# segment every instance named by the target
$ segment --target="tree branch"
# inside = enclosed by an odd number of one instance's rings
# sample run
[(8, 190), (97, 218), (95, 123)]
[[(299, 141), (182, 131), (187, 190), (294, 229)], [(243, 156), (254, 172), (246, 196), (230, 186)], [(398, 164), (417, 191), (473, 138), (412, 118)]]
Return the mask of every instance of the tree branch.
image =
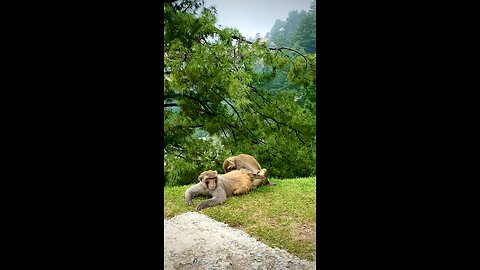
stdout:
[(222, 96), (222, 98), (234, 111), (238, 117), (240, 121), (241, 122), (243, 127), (253, 136), (256, 137), (253, 133), (243, 121), (240, 115), (234, 106), (224, 98)]
[(243, 132), (242, 133), (243, 128), (246, 128), (248, 131), (248, 128), (244, 127), (245, 126), (240, 127), (233, 124), (228, 124), (227, 122), (227, 125), (231, 126), (237, 129), (243, 136), (249, 140), (254, 143), (261, 144), (266, 144), (266, 143), (259, 139), (253, 134), (251, 133), (253, 137), (254, 138), (252, 138)]
[(229, 101), (219, 94), (214, 90), (212, 89), (208, 89), (211, 91), (219, 97), (225, 102), (232, 108), (242, 124), (243, 127), (248, 130), (250, 134), (255, 137), (255, 136), (251, 130), (249, 129), (248, 129), (247, 125), (244, 124), (243, 120), (240, 115), (238, 111), (236, 109)]
[(185, 8), (181, 11), (184, 12), (186, 12), (188, 8), (190, 8), (192, 5), (192, 3), (188, 3), (190, 4)]
[(229, 124), (228, 121), (226, 124), (229, 129), (231, 132), (233, 136), (235, 143), (237, 140), (237, 139), (234, 132), (233, 131), (233, 130)]
[(220, 125), (222, 131), (225, 137), (226, 139), (227, 137), (227, 135), (222, 125)]
[(184, 98), (192, 100), (196, 102), (200, 105), (202, 106), (202, 107), (201, 111), (206, 113), (212, 116), (216, 116), (217, 114), (206, 104), (209, 104), (205, 101), (195, 97), (188, 95), (182, 94), (178, 94), (174, 93), (176, 94), (166, 96), (165, 95), (164, 100), (168, 99), (172, 99), (177, 98), (184, 99)]
[(251, 85), (248, 85), (256, 94), (260, 96), (265, 103), (269, 104), (269, 103), (265, 97), (259, 93), (258, 89), (255, 87)]
[(279, 125), (283, 125), (294, 131), (298, 139), (304, 144), (306, 143), (300, 138), (299, 133), (303, 133), (302, 131), (298, 130), (287, 124), (279, 121), (274, 118), (261, 113), (260, 112), (255, 110), (255, 112), (256, 112), (265, 118), (267, 118), (273, 120), (277, 125), (278, 130), (280, 130), (280, 129)]
[[(287, 50), (292, 51), (302, 56), (306, 62), (306, 68), (308, 68), (308, 61), (306, 57), (301, 53), (294, 49), (286, 47), (274, 48), (276, 47), (267, 47), (266, 45), (262, 45), (266, 48), (270, 50), (278, 51)], [(253, 42), (246, 40), (243, 38), (233, 35), (232, 38), (238, 40), (243, 41), (249, 44), (253, 44)]]
[(297, 130), (294, 129), (296, 135), (299, 140), (304, 144), (306, 143), (301, 139), (301, 138), (298, 133)]
[(301, 53), (291, 48), (285, 47), (282, 47), (278, 48), (268, 48), (271, 50), (275, 50), (280, 51), (286, 49), (284, 50), (289, 50), (295, 52), (303, 57), (306, 62), (306, 68), (308, 68), (308, 61), (306, 57)]

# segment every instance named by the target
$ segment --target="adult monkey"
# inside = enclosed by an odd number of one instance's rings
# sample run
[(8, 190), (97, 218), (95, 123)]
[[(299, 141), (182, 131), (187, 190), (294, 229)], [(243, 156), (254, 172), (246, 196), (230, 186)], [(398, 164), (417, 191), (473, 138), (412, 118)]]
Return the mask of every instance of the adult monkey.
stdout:
[(241, 169), (243, 170), (236, 170), (222, 175), (217, 173), (217, 171), (210, 170), (202, 172), (198, 178), (199, 183), (187, 189), (184, 196), (186, 205), (191, 205), (194, 197), (198, 195), (209, 195), (213, 198), (204, 201), (199, 204), (196, 209), (199, 210), (215, 205), (224, 203), (229, 196), (238, 195), (246, 193), (257, 187), (262, 181), (254, 183), (253, 180), (264, 179), (263, 175), (254, 174), (248, 171)]
[(230, 172), (234, 170), (244, 169), (251, 172), (251, 173), (260, 175), (265, 177), (262, 179), (257, 179), (253, 181), (256, 181), (266, 185), (273, 186), (276, 184), (274, 183), (270, 183), (267, 178), (268, 178), (268, 173), (266, 169), (262, 169), (260, 165), (253, 156), (246, 154), (240, 154), (237, 156), (233, 156), (226, 159), (223, 164), (223, 168), (226, 173)]

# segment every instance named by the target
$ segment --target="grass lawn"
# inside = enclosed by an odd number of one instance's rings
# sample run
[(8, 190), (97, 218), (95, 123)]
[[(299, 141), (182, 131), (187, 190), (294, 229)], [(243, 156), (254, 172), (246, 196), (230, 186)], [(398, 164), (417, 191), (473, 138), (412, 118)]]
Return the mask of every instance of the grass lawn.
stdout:
[[(316, 177), (307, 178), (283, 179), (268, 178), (270, 182), (276, 183), (276, 186), (262, 186), (247, 194), (228, 198), (224, 204), (204, 209), (200, 212), (218, 221), (226, 223), (235, 228), (242, 229), (250, 235), (272, 247), (277, 247), (285, 250), (303, 259), (314, 260), (316, 249)], [(196, 206), (208, 197), (195, 197), (191, 206), (185, 206), (183, 194), (189, 186), (164, 187), (164, 220), (189, 211), (195, 211)]]

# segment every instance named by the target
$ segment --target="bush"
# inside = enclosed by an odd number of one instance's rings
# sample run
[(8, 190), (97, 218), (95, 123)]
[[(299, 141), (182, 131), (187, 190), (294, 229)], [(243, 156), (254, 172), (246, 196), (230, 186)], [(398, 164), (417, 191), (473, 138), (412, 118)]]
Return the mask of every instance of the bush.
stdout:
[(183, 153), (187, 154), (185, 157), (177, 153), (174, 149), (166, 154), (165, 157), (168, 163), (164, 170), (165, 180), (165, 184), (168, 186), (184, 185), (198, 182), (197, 181), (198, 175), (205, 170), (216, 170), (219, 172), (223, 172), (222, 166), (224, 156), (228, 155), (221, 144), (219, 138), (215, 136), (209, 136), (198, 138), (192, 136), (186, 144), (182, 145)]

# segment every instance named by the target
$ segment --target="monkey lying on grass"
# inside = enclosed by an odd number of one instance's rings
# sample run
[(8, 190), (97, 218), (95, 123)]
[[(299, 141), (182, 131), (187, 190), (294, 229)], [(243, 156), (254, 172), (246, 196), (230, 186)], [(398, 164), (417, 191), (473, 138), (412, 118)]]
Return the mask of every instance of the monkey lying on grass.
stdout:
[[(204, 201), (199, 204), (196, 209), (200, 210), (217, 204), (221, 204), (225, 202), (227, 197), (246, 193), (260, 185), (265, 177), (261, 175), (251, 173), (245, 170), (236, 170), (222, 175), (217, 173), (216, 171), (209, 170), (201, 173), (198, 179), (200, 182), (186, 190), (185, 195), (185, 201), (186, 205), (192, 205), (192, 198), (198, 195), (209, 195), (213, 198)], [(258, 180), (260, 181), (253, 181)]]
[(276, 184), (268, 182), (268, 173), (266, 169), (261, 169), (260, 165), (253, 156), (245, 154), (240, 154), (237, 156), (233, 156), (226, 159), (223, 164), (223, 168), (226, 173), (236, 170), (244, 169), (252, 173), (264, 176), (264, 179), (261, 180), (261, 183), (266, 185), (273, 186)]

